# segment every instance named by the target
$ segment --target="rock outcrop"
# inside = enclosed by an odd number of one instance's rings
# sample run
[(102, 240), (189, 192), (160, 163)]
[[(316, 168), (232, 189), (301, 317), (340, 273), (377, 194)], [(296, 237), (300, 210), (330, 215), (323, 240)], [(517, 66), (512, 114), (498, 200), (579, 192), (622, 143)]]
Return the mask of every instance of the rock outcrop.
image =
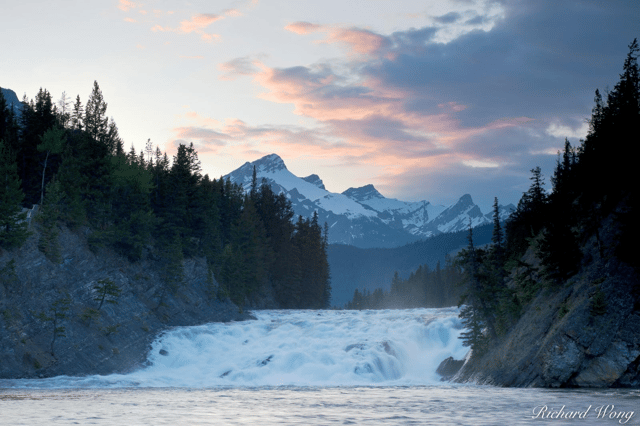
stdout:
[[(458, 382), (472, 382), (502, 386), (567, 387), (640, 387), (640, 285), (636, 271), (631, 267), (621, 262), (611, 253), (601, 251), (598, 246), (600, 242), (592, 241), (591, 246), (583, 248), (584, 257), (581, 272), (559, 287), (544, 287), (527, 308), (515, 326), (482, 357), (472, 357), (452, 379)], [(603, 234), (601, 239), (615, 238), (614, 233), (608, 236)]]
[(448, 357), (443, 361), (441, 362), (435, 372), (440, 375), (442, 381), (446, 381), (451, 379), (460, 369), (464, 365), (464, 360), (456, 360), (452, 357)]
[[(22, 247), (13, 251), (0, 253), (0, 367), (0, 378), (46, 377), (61, 374), (72, 375), (105, 374), (130, 371), (142, 365), (150, 344), (159, 332), (170, 327), (201, 324), (206, 322), (242, 320), (250, 317), (229, 301), (217, 299), (217, 285), (210, 274), (204, 259), (189, 259), (184, 261), (184, 284), (175, 291), (167, 291), (161, 300), (163, 284), (159, 274), (160, 266), (157, 261), (149, 257), (134, 264), (106, 249), (90, 251), (84, 234), (63, 229), (60, 233), (61, 263), (53, 263), (37, 249), (39, 234), (34, 233)], [(94, 287), (101, 280), (109, 280), (122, 290), (115, 303), (104, 303), (99, 310)]]

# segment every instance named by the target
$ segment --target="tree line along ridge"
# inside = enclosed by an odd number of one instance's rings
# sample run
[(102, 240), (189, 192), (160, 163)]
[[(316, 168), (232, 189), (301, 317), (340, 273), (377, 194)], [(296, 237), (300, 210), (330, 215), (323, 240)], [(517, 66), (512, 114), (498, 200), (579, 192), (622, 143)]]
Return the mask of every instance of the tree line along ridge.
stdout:
[(98, 83), (94, 82), (93, 88), (85, 105), (78, 96), (73, 103), (64, 92), (56, 105), (47, 89), (40, 89), (34, 100), (24, 97), (17, 114), (0, 93), (0, 176), (2, 188), (0, 192), (0, 249), (9, 250), (22, 246), (30, 234), (24, 210), (39, 205), (34, 225), (39, 235), (38, 248), (54, 263), (61, 262), (58, 235), (61, 226), (86, 232), (89, 246), (94, 250), (110, 247), (133, 263), (144, 258), (156, 261), (162, 275), (163, 287), (157, 297), (160, 305), (167, 292), (177, 292), (184, 283), (182, 259), (198, 256), (206, 257), (211, 281), (218, 281), (216, 296), (230, 299), (239, 306), (267, 297), (281, 308), (320, 308), (329, 306), (331, 292), (329, 266), (327, 260), (328, 228), (320, 226), (317, 216), (296, 219), (290, 203), (283, 194), (275, 194), (266, 182), (258, 182), (255, 175), (248, 193), (228, 179), (214, 179), (202, 174), (201, 164), (193, 144), (180, 144), (172, 158), (148, 141), (144, 149), (137, 153), (133, 145), (127, 153), (115, 122), (107, 117), (107, 106)]

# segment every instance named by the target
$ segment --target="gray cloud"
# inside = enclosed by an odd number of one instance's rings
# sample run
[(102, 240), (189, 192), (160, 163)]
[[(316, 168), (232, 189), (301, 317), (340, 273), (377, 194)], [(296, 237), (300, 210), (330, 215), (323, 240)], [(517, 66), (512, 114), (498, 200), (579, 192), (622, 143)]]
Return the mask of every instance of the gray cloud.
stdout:
[(507, 116), (525, 116), (548, 117), (559, 115), (582, 115), (591, 110), (594, 89), (608, 84), (613, 85), (621, 67), (628, 43), (640, 33), (640, 8), (631, 6), (629, 2), (541, 1), (505, 2), (506, 16), (489, 32), (473, 31), (447, 44), (425, 44), (411, 36), (417, 31), (397, 32), (390, 36), (395, 42), (392, 51), (398, 54), (390, 59), (384, 58), (366, 65), (366, 72), (393, 87), (399, 87), (415, 94), (407, 105), (408, 110), (429, 112), (437, 102), (437, 98), (469, 105), (459, 116), (463, 125), (474, 126)]
[(446, 14), (441, 16), (439, 16), (434, 18), (435, 21), (442, 24), (450, 24), (458, 21), (461, 17), (460, 13), (456, 12), (450, 12)]

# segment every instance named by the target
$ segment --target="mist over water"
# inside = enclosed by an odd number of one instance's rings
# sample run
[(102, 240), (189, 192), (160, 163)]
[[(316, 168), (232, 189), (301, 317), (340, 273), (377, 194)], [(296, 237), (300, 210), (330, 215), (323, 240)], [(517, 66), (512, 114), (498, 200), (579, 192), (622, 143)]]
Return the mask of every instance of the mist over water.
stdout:
[(435, 371), (440, 362), (450, 356), (459, 359), (464, 357), (467, 351), (458, 338), (462, 329), (456, 308), (434, 309), (359, 311), (283, 310), (255, 311), (256, 320), (230, 323), (213, 323), (200, 326), (175, 328), (164, 333), (156, 339), (148, 356), (148, 365), (133, 373), (124, 375), (92, 376), (80, 378), (62, 376), (48, 379), (0, 381), (0, 387), (42, 387), (46, 388), (77, 387), (186, 387), (190, 388), (264, 386), (336, 386), (437, 385), (441, 383)]

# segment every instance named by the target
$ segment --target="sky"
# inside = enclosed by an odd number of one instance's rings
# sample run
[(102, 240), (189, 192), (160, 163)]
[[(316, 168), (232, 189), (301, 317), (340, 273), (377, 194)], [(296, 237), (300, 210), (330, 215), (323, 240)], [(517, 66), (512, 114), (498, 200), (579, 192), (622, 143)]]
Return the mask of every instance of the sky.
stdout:
[(548, 181), (566, 137), (575, 146), (587, 133), (595, 89), (606, 90), (616, 85), (631, 41), (640, 35), (640, 5), (639, 1), (517, 0), (323, 0), (253, 0), (181, 1), (173, 0), (1, 1), (0, 85), (32, 100), (40, 88), (47, 89), (55, 100), (79, 95), (84, 105), (96, 80), (127, 148), (144, 149), (147, 139), (173, 157), (180, 143), (194, 143), (204, 172), (214, 179), (272, 152), (282, 157), (290, 171), (300, 177), (318, 174), (332, 193), (372, 183), (385, 197), (449, 205), (468, 192), (486, 214), (497, 196), (500, 204), (517, 203), (530, 184), (531, 169), (539, 165)]

